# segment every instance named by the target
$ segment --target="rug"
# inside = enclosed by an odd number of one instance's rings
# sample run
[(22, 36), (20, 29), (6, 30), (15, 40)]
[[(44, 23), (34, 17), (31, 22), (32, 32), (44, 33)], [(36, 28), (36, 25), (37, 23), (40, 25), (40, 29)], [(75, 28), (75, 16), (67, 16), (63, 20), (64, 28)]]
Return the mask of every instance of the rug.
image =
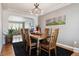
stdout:
[[(18, 43), (13, 43), (14, 53), (15, 51), (15, 56), (29, 56), (29, 52), (25, 50), (27, 49), (24, 48), (26, 48), (24, 43), (22, 42), (16, 42)], [(73, 52), (63, 48), (57, 46), (57, 56), (70, 56)], [(37, 55), (36, 50), (37, 48), (33, 49), (32, 48), (31, 56), (37, 56), (36, 53)], [(43, 51), (40, 51), (42, 52), (38, 55), (41, 56), (49, 56), (47, 52)], [(52, 49), (51, 56), (55, 56), (55, 54), (53, 50)], [(28, 48), (28, 50), (29, 50), (29, 49)]]

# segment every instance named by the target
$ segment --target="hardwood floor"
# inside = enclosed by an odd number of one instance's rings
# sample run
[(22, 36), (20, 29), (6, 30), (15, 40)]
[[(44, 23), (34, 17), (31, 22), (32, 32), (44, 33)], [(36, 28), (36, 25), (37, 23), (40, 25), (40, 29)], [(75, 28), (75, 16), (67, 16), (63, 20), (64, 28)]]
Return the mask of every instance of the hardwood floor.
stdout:
[[(5, 44), (7, 45), (3, 45), (3, 47), (1, 55), (4, 56), (15, 56), (14, 49), (13, 50), (13, 45), (11, 44)], [(22, 41), (22, 39), (21, 35), (14, 35), (13, 38), (13, 44), (14, 42), (18, 42)]]
[(2, 55), (3, 56), (15, 56), (14, 51), (12, 44), (7, 44), (3, 46)]
[(70, 56), (79, 56), (79, 53), (74, 53)]
[[(15, 56), (14, 50), (12, 44), (7, 44), (3, 46), (2, 55), (3, 56)], [(71, 57), (72, 56), (79, 56), (79, 53), (72, 53)]]

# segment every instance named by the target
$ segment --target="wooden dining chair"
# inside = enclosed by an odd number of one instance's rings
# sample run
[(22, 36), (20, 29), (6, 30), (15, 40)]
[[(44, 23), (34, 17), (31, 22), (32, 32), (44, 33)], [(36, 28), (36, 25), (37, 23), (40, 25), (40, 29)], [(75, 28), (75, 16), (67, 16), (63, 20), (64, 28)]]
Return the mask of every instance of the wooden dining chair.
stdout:
[(21, 33), (23, 42), (25, 42), (25, 38), (24, 29), (21, 29)]
[(25, 33), (26, 45), (27, 50), (29, 47), (29, 55), (31, 55), (31, 49), (36, 48), (37, 47), (37, 43), (36, 42), (32, 42), (32, 40), (30, 36), (30, 32), (29, 29), (27, 33)]
[(47, 34), (48, 36), (49, 32), (49, 28), (45, 28), (45, 34)]
[[(44, 34), (48, 36), (49, 34), (49, 28), (45, 28)], [(47, 42), (48, 39), (47, 38), (40, 41), (41, 42)]]
[(24, 29), (23, 34), (24, 32), (24, 37), (26, 43), (28, 39), (26, 39), (28, 34), (29, 29)]
[(37, 31), (41, 33), (41, 27), (40, 29), (39, 24), (36, 28), (36, 32)]
[(42, 43), (40, 43), (40, 49), (45, 51), (49, 53), (50, 56), (50, 54), (52, 49), (54, 49), (55, 51), (55, 55), (58, 55), (56, 53), (56, 44), (58, 35), (59, 29), (55, 29), (54, 31), (52, 30), (50, 37), (49, 42), (44, 43), (46, 42)]
[(24, 29), (24, 37), (25, 41), (26, 51), (28, 50), (28, 29)]

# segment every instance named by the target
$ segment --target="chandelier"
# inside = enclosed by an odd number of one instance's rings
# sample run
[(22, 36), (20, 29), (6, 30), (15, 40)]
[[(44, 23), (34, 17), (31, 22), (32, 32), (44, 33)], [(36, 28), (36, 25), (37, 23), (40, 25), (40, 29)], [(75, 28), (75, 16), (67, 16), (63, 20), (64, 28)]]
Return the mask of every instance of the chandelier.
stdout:
[(41, 9), (39, 8), (39, 4), (37, 3), (34, 4), (35, 8), (33, 10), (32, 8), (32, 13), (36, 15), (40, 15), (41, 13)]

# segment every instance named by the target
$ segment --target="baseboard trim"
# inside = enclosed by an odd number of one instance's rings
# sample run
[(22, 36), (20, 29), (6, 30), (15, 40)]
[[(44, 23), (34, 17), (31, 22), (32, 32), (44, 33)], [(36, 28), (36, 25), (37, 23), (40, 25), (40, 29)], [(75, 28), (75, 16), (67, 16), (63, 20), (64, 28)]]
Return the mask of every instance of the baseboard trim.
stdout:
[(57, 46), (67, 49), (74, 52), (79, 53), (79, 48), (75, 48), (64, 44), (58, 43), (57, 42)]

